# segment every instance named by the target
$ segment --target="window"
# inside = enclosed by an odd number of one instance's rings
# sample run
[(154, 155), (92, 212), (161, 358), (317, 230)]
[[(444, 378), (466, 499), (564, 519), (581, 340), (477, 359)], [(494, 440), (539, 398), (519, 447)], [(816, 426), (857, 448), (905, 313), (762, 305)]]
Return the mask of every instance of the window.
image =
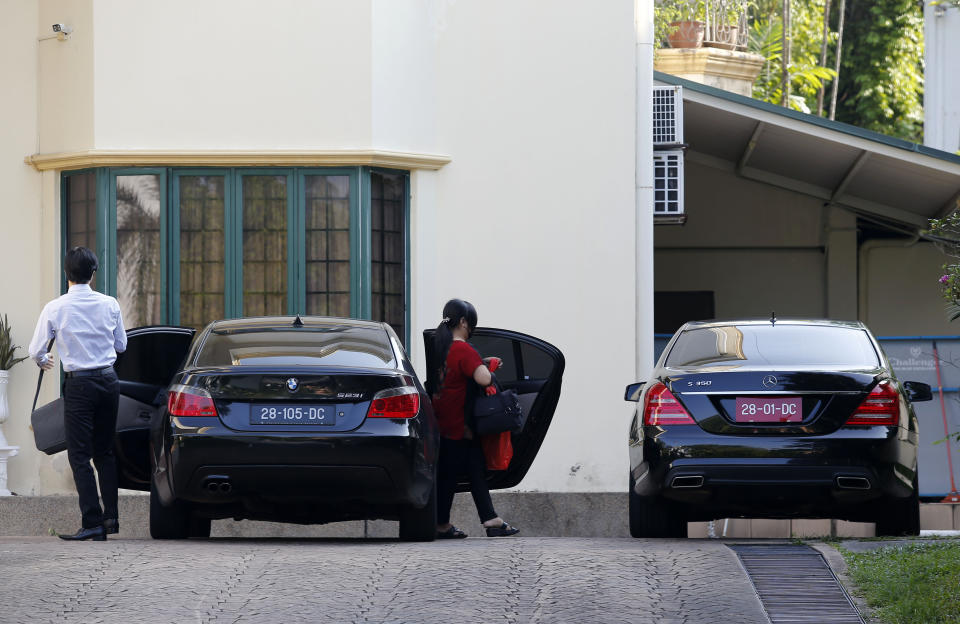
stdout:
[(297, 314), (362, 318), (387, 321), (405, 342), (407, 338), (408, 173), (355, 167), (331, 169), (272, 168), (200, 169), (154, 168), (103, 169), (63, 173), (63, 237), (65, 249), (81, 244), (95, 250), (101, 262), (99, 290), (118, 297), (128, 327), (156, 324), (170, 324), (201, 328), (214, 319)]

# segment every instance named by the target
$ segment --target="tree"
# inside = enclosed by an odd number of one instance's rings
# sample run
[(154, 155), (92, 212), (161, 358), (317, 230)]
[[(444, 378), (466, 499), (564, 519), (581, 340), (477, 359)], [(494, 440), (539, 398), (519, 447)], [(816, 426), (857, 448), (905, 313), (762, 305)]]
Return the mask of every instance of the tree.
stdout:
[(923, 84), (923, 25), (922, 4), (916, 0), (847, 0), (843, 58), (839, 79), (837, 119), (870, 130), (918, 142), (922, 140), (923, 114), (922, 102)]

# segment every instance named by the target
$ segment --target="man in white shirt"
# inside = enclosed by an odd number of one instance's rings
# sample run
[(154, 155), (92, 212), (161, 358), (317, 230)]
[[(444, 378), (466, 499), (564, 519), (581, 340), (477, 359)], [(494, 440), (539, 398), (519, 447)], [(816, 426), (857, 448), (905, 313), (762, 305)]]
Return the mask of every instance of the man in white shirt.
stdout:
[[(92, 290), (88, 285), (99, 265), (95, 253), (84, 247), (74, 247), (67, 252), (63, 263), (69, 286), (67, 293), (47, 304), (41, 314), (28, 350), (31, 358), (44, 370), (52, 369), (54, 364), (47, 347), (51, 339), (55, 339), (66, 378), (63, 385), (64, 413), (68, 457), (78, 493), (82, 519), (81, 529), (72, 535), (59, 535), (60, 539), (104, 541), (108, 533), (118, 533), (118, 479), (113, 447), (118, 407), (118, 380), (113, 368), (118, 353), (126, 349), (127, 339), (117, 299)], [(97, 480), (103, 500), (103, 509), (98, 496)], [(90, 463), (92, 459), (97, 471), (96, 479)]]

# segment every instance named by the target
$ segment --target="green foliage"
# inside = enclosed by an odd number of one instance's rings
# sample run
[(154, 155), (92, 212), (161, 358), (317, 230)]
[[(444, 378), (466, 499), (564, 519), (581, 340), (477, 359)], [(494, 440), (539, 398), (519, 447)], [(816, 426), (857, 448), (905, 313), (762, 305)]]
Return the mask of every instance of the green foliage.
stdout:
[(915, 0), (847, 0), (847, 24), (844, 36), (844, 49), (840, 77), (837, 119), (867, 129), (917, 142), (922, 141), (923, 119), (922, 99), (923, 87), (923, 24), (922, 5)]
[[(819, 41), (822, 31), (813, 36), (813, 30), (822, 29), (822, 18), (818, 21), (812, 10), (800, 11), (794, 10), (794, 19), (792, 59), (788, 74), (791, 86), (790, 108), (808, 113), (815, 109), (818, 90), (836, 75), (835, 71), (819, 65)], [(753, 98), (780, 105), (782, 99), (781, 78), (783, 21), (779, 15), (770, 14), (753, 20), (750, 26), (748, 49), (765, 58), (763, 69), (754, 84)], [(820, 4), (819, 9), (822, 15), (822, 0), (812, 0), (811, 5)], [(803, 16), (801, 20), (796, 19), (797, 15)]]
[(0, 370), (8, 370), (18, 363), (26, 359), (26, 357), (15, 358), (15, 352), (19, 347), (13, 344), (12, 339), (10, 326), (6, 314), (0, 322)]
[(914, 544), (901, 547), (889, 547), (862, 553), (843, 552), (849, 566), (849, 575), (859, 587), (863, 596), (881, 621), (896, 624), (960, 624), (960, 542), (942, 543)]

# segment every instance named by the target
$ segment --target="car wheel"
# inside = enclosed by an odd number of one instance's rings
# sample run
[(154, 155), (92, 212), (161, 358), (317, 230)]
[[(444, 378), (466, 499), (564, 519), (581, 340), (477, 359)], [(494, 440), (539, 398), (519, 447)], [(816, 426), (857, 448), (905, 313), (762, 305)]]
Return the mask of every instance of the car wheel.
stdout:
[(657, 497), (641, 497), (634, 492), (634, 483), (631, 475), (629, 497), (629, 515), (630, 535), (635, 538), (687, 538), (687, 521), (676, 503)]
[(161, 504), (154, 484), (151, 480), (149, 523), (151, 537), (155, 539), (185, 539), (189, 537), (190, 519), (189, 511), (183, 501), (175, 501), (173, 505), (165, 507)]
[(436, 483), (434, 483), (428, 503), (422, 508), (408, 508), (402, 512), (399, 524), (399, 537), (401, 541), (422, 542), (433, 541), (436, 537), (437, 509), (436, 490)]
[(913, 479), (913, 492), (909, 498), (889, 500), (878, 508), (878, 516), (876, 520), (876, 536), (915, 536), (920, 534), (919, 504), (919, 493), (917, 476)]

